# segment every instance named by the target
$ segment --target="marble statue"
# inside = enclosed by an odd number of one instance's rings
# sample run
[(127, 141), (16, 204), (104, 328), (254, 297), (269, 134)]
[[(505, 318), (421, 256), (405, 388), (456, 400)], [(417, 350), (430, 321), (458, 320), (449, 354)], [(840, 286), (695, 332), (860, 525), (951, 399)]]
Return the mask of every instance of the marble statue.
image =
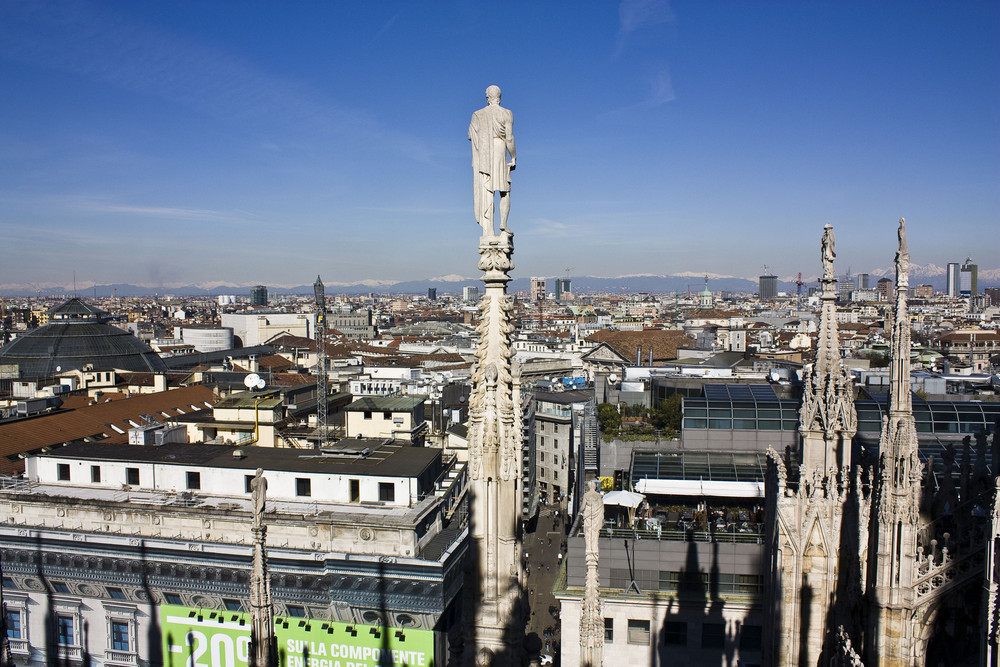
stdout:
[(263, 469), (257, 468), (255, 476), (251, 482), (253, 512), (254, 518), (254, 525), (261, 525), (263, 522), (263, 518), (266, 502), (266, 497), (267, 481), (263, 476)]
[(835, 249), (835, 238), (832, 229), (832, 224), (825, 225), (821, 243), (821, 253), (825, 279), (831, 279), (835, 278), (833, 263), (836, 256)]
[(599, 480), (587, 485), (590, 487), (583, 497), (583, 506), (581, 511), (584, 518), (584, 528), (586, 552), (598, 552), (598, 540), (604, 521), (604, 508), (603, 497), (597, 489)]
[(500, 106), (501, 91), (495, 84), (486, 89), (487, 106), (473, 113), (468, 132), (472, 147), (472, 162), (474, 177), (474, 205), (476, 220), (482, 226), (484, 236), (494, 236), (494, 204), (495, 194), (499, 193), (500, 232), (507, 231), (507, 221), (510, 205), (510, 173), (515, 167), (516, 155), (512, 124), (513, 118), (511, 111)]

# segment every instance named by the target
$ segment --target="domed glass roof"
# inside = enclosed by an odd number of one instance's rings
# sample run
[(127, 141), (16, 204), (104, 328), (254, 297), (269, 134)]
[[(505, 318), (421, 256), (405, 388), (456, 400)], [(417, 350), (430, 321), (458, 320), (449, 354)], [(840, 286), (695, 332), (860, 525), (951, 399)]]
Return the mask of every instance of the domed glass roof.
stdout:
[(19, 368), (19, 379), (43, 378), (71, 370), (82, 370), (86, 365), (96, 371), (118, 369), (136, 372), (163, 372), (167, 370), (163, 360), (140, 340), (128, 332), (106, 323), (108, 314), (75, 298), (49, 310), (50, 322), (17, 338), (0, 349), (0, 365), (16, 364)]

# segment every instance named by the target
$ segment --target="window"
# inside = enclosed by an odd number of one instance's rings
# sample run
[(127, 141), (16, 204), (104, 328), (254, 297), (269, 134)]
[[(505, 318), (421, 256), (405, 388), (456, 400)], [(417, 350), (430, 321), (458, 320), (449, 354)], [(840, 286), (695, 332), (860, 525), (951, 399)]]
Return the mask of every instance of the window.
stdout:
[(7, 609), (6, 614), (7, 638), (10, 639), (24, 639), (22, 623), (21, 610)]
[(200, 473), (188, 471), (186, 474), (186, 488), (190, 490), (200, 490), (201, 486), (200, 479)]
[(740, 634), (740, 642), (739, 646), (741, 651), (760, 651), (762, 647), (762, 626), (743, 625)]
[(130, 486), (139, 486), (140, 482), (139, 469), (130, 467), (126, 469), (126, 484)]
[(119, 621), (113, 620), (111, 623), (111, 642), (112, 650), (127, 652), (131, 651), (130, 644), (130, 632), (129, 623), (125, 621)]
[(67, 594), (71, 592), (67, 584), (63, 582), (53, 582), (52, 586), (54, 591), (61, 594)]
[(296, 495), (300, 497), (307, 497), (311, 496), (311, 480), (307, 478), (296, 478)]
[(349, 480), (350, 498), (350, 502), (355, 503), (360, 502), (360, 480), (356, 479)]
[(245, 475), (245, 493), (252, 493), (253, 489), (252, 488), (252, 483), (255, 476), (253, 475)]
[(612, 643), (614, 640), (614, 622), (613, 618), (604, 618), (604, 641), (607, 643)]
[(379, 500), (385, 502), (395, 502), (395, 486), (391, 483), (379, 483)]
[(306, 617), (305, 608), (301, 606), (295, 605), (288, 605), (287, 610), (288, 616), (293, 617)]
[(544, 462), (545, 460), (545, 454), (544, 452), (540, 452), (539, 457), (540, 462)]
[(96, 484), (101, 482), (101, 471), (100, 466), (91, 466), (91, 481)]
[(112, 599), (121, 600), (126, 600), (127, 598), (124, 592), (121, 588), (116, 588), (110, 587), (106, 590), (108, 590), (109, 595)]
[(627, 640), (629, 644), (643, 644), (648, 645), (650, 640), (650, 624), (649, 620), (645, 620), (629, 619), (627, 626)]
[(662, 639), (664, 645), (687, 646), (687, 623), (676, 621), (666, 621), (663, 626)]
[(69, 464), (57, 464), (57, 477), (59, 481), (70, 481), (70, 468)]
[(163, 598), (166, 603), (172, 605), (182, 605), (182, 599), (178, 594), (169, 592), (163, 593)]
[(363, 416), (364, 420), (371, 420), (372, 418), (372, 412), (370, 411), (364, 411)]
[(383, 419), (386, 420), (391, 420), (392, 418), (392, 413), (389, 411), (384, 411), (383, 414)]
[(67, 615), (58, 615), (56, 619), (58, 644), (66, 646), (71, 646), (75, 644), (74, 621), (73, 616)]
[(243, 605), (241, 601), (233, 599), (223, 599), (224, 607), (229, 611), (243, 611)]
[(702, 627), (702, 648), (723, 648), (725, 643), (725, 625), (720, 623), (704, 623)]

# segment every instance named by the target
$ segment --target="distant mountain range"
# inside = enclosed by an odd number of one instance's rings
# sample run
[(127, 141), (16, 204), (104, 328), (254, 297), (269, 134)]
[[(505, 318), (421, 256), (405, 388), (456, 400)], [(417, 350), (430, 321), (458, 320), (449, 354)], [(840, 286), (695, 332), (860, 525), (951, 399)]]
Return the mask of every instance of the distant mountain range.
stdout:
[[(705, 274), (686, 272), (669, 275), (639, 274), (614, 277), (571, 276), (572, 290), (577, 293), (697, 293), (705, 289)], [(121, 283), (105, 285), (79, 284), (75, 293), (81, 297), (106, 297), (114, 295), (125, 297), (149, 296), (206, 297), (221, 295), (247, 296), (254, 285), (217, 281), (195, 284), (168, 284), (158, 285)], [(430, 288), (437, 289), (438, 294), (460, 293), (465, 286), (481, 286), (480, 278), (449, 275), (421, 280), (399, 282), (368, 280), (351, 283), (326, 283), (328, 294), (364, 295), (369, 293), (422, 295)], [(47, 283), (43, 284), (0, 284), (0, 295), (11, 297), (42, 296), (50, 297), (73, 296), (72, 286)], [(759, 280), (708, 273), (708, 288), (714, 292), (755, 293)], [(931, 284), (937, 290), (944, 290), (946, 283), (946, 269), (930, 264), (911, 266), (910, 285)], [(314, 290), (311, 284), (294, 286), (267, 286), (271, 295), (309, 295)], [(979, 271), (979, 289), (1000, 286), (1000, 268)], [(894, 277), (894, 268), (868, 270), (870, 287), (874, 288), (880, 277)], [(779, 277), (778, 290), (792, 293), (796, 291), (795, 277)], [(529, 292), (529, 278), (518, 278), (511, 281), (509, 289), (514, 292)], [(818, 276), (803, 277), (804, 291), (818, 282)], [(968, 274), (963, 274), (963, 286), (967, 288)], [(556, 278), (547, 277), (553, 285)]]

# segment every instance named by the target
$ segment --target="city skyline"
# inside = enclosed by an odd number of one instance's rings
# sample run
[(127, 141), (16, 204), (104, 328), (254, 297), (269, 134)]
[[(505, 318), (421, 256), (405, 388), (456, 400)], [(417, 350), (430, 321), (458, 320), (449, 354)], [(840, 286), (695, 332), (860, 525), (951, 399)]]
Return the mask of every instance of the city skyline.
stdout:
[(517, 238), (514, 277), (561, 275), (567, 266), (580, 275), (686, 274), (756, 278), (766, 265), (781, 278), (816, 275), (819, 233), (829, 221), (837, 233), (838, 268), (873, 273), (891, 266), (897, 218), (907, 217), (913, 263), (941, 267), (973, 257), (983, 277), (996, 270), (1000, 159), (997, 23), (1000, 9), (995, 3), (767, 4), (628, 1), (615, 5), (511, 4), (506, 34), (482, 34), (488, 9), (462, 4), (297, 5), (76, 3), (59, 5), (8, 3), (0, 7), (0, 59), (8, 102), (0, 111), (0, 285), (260, 283), (278, 286), (306, 284), (318, 272), (329, 285), (423, 280), (443, 276), (475, 279), (476, 227), (469, 190), (468, 120), (492, 82), (504, 91), (503, 104), (514, 111), (519, 157), (513, 180), (510, 224)]

